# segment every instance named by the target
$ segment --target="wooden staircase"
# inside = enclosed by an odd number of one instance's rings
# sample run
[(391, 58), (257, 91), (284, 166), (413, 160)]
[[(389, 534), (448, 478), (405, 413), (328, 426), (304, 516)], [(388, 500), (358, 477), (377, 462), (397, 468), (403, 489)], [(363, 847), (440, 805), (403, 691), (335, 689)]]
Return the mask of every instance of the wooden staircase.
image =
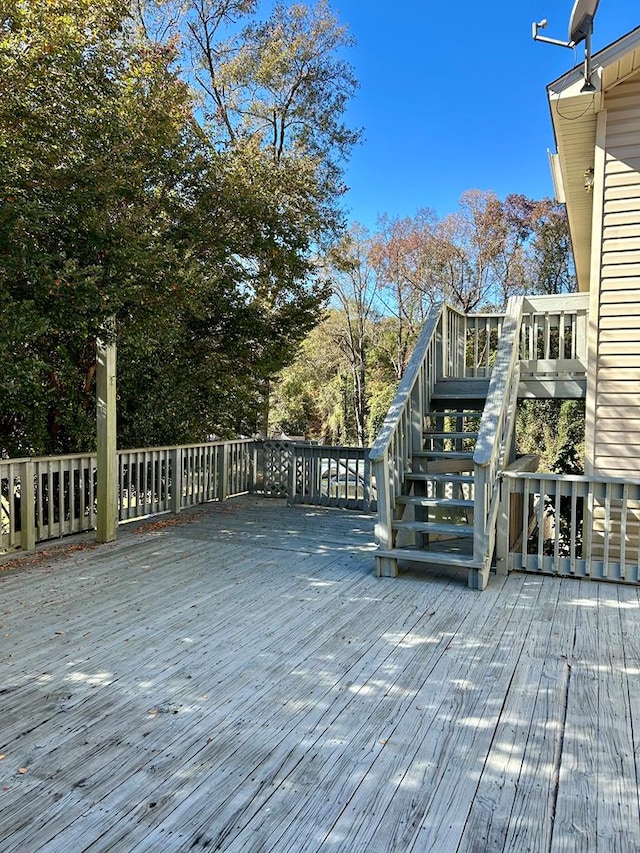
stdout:
[(519, 398), (572, 398), (584, 393), (588, 302), (581, 295), (572, 295), (569, 303), (566, 296), (511, 297), (503, 314), (465, 315), (448, 305), (433, 306), (428, 316), (384, 422), (369, 453), (377, 493), (376, 570), (380, 577), (397, 577), (401, 561), (468, 567), (469, 587), (485, 589), (495, 556), (503, 472), (514, 462), (516, 412)]
[(474, 513), (474, 467), (473, 456), (488, 382), (484, 380), (450, 380), (436, 382), (431, 399), (431, 410), (424, 414), (422, 449), (412, 453), (410, 468), (404, 479), (405, 493), (396, 496), (391, 547), (384, 554), (395, 559), (437, 565), (470, 567), (473, 557)]

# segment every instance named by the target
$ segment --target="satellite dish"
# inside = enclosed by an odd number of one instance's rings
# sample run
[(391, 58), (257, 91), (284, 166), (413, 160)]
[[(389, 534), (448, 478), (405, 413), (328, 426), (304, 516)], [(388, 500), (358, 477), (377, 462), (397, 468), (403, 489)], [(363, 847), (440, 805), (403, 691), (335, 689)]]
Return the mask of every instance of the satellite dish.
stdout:
[(547, 27), (547, 20), (545, 19), (532, 25), (532, 33), (534, 40), (540, 41), (572, 49), (581, 42), (585, 41), (584, 84), (580, 92), (595, 92), (596, 89), (592, 82), (592, 59), (591, 40), (593, 32), (593, 22), (600, 0), (576, 0), (571, 15), (569, 26), (569, 41), (565, 42), (539, 35), (539, 30)]
[(569, 42), (573, 47), (590, 37), (593, 31), (593, 21), (599, 4), (599, 0), (576, 0), (571, 15), (569, 25)]

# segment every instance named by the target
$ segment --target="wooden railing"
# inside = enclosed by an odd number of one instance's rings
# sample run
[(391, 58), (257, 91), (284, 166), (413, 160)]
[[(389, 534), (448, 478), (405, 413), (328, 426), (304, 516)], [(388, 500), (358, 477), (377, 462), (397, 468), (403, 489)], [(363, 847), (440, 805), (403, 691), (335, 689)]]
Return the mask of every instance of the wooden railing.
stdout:
[(482, 313), (465, 316), (465, 376), (471, 378), (489, 377), (492, 369), (502, 331), (504, 314), (497, 314)]
[(548, 573), (563, 576), (585, 577), (637, 584), (640, 580), (640, 480), (629, 481), (603, 477), (505, 471), (503, 475), (502, 495), (497, 547), (498, 564), (506, 571), (517, 570)]
[(442, 309), (443, 313), (441, 321), (442, 331), (441, 344), (442, 342), (439, 378), (482, 378), (490, 375), (502, 328), (503, 314), (485, 313), (466, 315), (451, 306), (445, 305)]
[(30, 551), (38, 542), (74, 533), (90, 530), (95, 527), (96, 471), (96, 456), (77, 454), (57, 457), (43, 457), (0, 461), (0, 552), (19, 548)]
[[(118, 451), (118, 521), (123, 522), (171, 511), (178, 512), (183, 508), (252, 491), (254, 482), (256, 444), (250, 438), (232, 441)], [(97, 513), (97, 462), (95, 454), (7, 460), (0, 460), (0, 553), (17, 549), (30, 550), (40, 542), (95, 529)]]
[(528, 297), (524, 300), (520, 341), (520, 361), (521, 381), (529, 384), (531, 388), (530, 396), (536, 396), (536, 386), (531, 383), (543, 383), (548, 380), (562, 380), (570, 393), (572, 383), (585, 382), (587, 358), (587, 331), (589, 294), (571, 294), (573, 295)]
[(495, 545), (495, 534), (500, 492), (499, 476), (501, 471), (515, 456), (515, 431), (519, 378), (519, 356), (520, 334), (523, 305), (522, 296), (509, 299), (495, 361), (491, 376), (486, 404), (484, 409), (474, 455), (474, 565), (481, 570), (475, 573), (475, 583), (482, 589), (487, 583)]
[(254, 441), (249, 438), (229, 441), (118, 451), (119, 491), (118, 497), (119, 521), (130, 520), (170, 511), (177, 512), (184, 508), (249, 492), (254, 483)]
[(293, 443), (291, 447), (291, 460), (289, 485), (287, 490), (289, 503), (296, 504), (343, 507), (368, 511), (376, 509), (376, 496), (375, 481), (372, 481), (368, 448), (327, 446)]
[[(443, 336), (443, 330), (447, 328), (446, 307), (434, 306), (429, 313), (388, 413), (369, 454), (377, 486), (377, 498), (378, 520), (376, 526), (376, 536), (380, 550), (389, 550), (392, 546), (392, 525), (397, 498), (400, 494), (405, 475), (409, 472), (413, 452), (422, 450), (424, 413), (428, 410), (431, 397), (439, 373), (438, 366), (447, 363), (452, 370), (461, 364), (448, 358), (448, 347), (442, 352), (442, 337), (452, 340), (449, 335)], [(385, 556), (376, 557), (378, 575), (395, 575), (396, 564)]]
[[(183, 509), (248, 493), (287, 498), (289, 502), (323, 506), (341, 506), (368, 511), (375, 508), (375, 486), (372, 481), (367, 449), (355, 447), (322, 447), (288, 441), (240, 439), (228, 441), (118, 451), (118, 522), (122, 523)], [(31, 550), (37, 543), (95, 529), (97, 516), (97, 462), (95, 454), (0, 461), (0, 553), (16, 550)]]

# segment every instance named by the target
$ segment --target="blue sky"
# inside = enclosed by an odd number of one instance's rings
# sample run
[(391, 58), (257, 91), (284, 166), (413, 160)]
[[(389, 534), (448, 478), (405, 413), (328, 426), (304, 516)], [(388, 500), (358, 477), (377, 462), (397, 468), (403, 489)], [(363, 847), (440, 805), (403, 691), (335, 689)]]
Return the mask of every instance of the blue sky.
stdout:
[[(351, 218), (373, 229), (380, 214), (398, 217), (412, 215), (421, 207), (433, 208), (441, 217), (456, 209), (460, 193), (469, 188), (491, 189), (502, 197), (515, 191), (538, 199), (553, 193), (546, 151), (554, 146), (545, 86), (585, 57), (582, 44), (574, 51), (532, 41), (531, 22), (547, 18), (549, 22), (545, 35), (565, 40), (574, 0), (487, 0), (483, 5), (466, 0), (439, 2), (432, 0), (330, 0), (342, 23), (347, 23), (358, 44), (348, 55), (361, 87), (348, 112), (349, 123), (364, 128), (364, 141), (354, 152), (345, 176), (350, 189), (345, 199)], [(601, 49), (640, 24), (639, 0), (601, 0), (595, 23), (594, 50)]]

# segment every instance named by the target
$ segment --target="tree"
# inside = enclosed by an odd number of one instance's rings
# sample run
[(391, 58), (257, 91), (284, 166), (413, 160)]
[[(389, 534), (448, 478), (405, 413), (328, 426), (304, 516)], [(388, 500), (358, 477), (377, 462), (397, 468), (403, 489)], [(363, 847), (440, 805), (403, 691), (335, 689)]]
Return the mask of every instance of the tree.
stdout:
[(189, 261), (183, 273), (183, 284), (176, 289), (173, 308), (154, 328), (143, 322), (140, 333), (121, 346), (121, 385), (129, 390), (121, 406), (121, 437), (128, 444), (138, 444), (145, 439), (161, 443), (199, 440), (212, 433), (223, 436), (254, 433), (260, 425), (265, 378), (275, 374), (296, 355), (300, 342), (318, 321), (325, 300), (325, 285), (310, 268), (304, 226), (270, 203), (271, 164), (258, 151), (251, 166), (244, 151), (241, 156), (212, 154), (212, 165), (198, 177), (197, 204), (183, 216), (180, 237), (184, 257)]
[(342, 181), (343, 164), (362, 133), (347, 126), (343, 119), (346, 106), (358, 87), (351, 66), (340, 55), (354, 43), (345, 26), (340, 24), (326, 0), (320, 0), (314, 5), (276, 3), (267, 21), (258, 21), (253, 17), (258, 4), (253, 0), (168, 0), (145, 4), (139, 0), (138, 6), (145, 31), (179, 43), (187, 78), (196, 85), (201, 96), (204, 133), (219, 150), (250, 145), (264, 151), (285, 174), (292, 168), (298, 176), (305, 174), (305, 191), (299, 201), (302, 210), (315, 212), (314, 241), (340, 232), (344, 217), (338, 201), (346, 189)]
[(544, 207), (535, 223), (526, 261), (526, 273), (530, 289), (534, 292), (545, 294), (555, 294), (573, 292), (578, 288), (565, 206), (548, 199), (544, 199)]
[[(160, 41), (132, 21), (129, 3), (114, 0), (13, 1), (3, 6), (0, 33), (0, 70), (8, 93), (0, 105), (0, 177), (6, 190), (0, 213), (0, 296), (6, 309), (0, 318), (0, 380), (6, 390), (0, 410), (0, 446), (14, 455), (91, 449), (94, 444), (95, 341), (107, 317), (115, 316), (119, 350), (119, 444), (203, 440), (207, 435), (255, 431), (265, 392), (265, 381), (293, 358), (299, 343), (318, 320), (328, 293), (314, 270), (313, 255), (319, 240), (339, 225), (331, 186), (325, 182), (319, 192), (319, 177), (329, 171), (331, 142), (324, 163), (317, 147), (298, 157), (301, 136), (277, 158), (255, 133), (225, 140), (207, 135), (197, 121), (191, 86), (178, 74), (180, 40), (167, 29)], [(217, 9), (223, 21), (256, 5), (222, 1), (193, 7)]]
[(392, 294), (391, 311), (408, 319), (413, 315), (423, 317), (428, 306), (443, 300), (467, 313), (481, 309), (502, 310), (509, 296), (516, 294), (569, 291), (575, 287), (569, 236), (564, 209), (550, 199), (532, 200), (520, 194), (510, 194), (502, 201), (494, 192), (475, 189), (462, 193), (458, 210), (439, 220), (432, 211), (421, 210), (415, 216), (393, 221), (382, 218), (380, 232), (374, 239), (375, 262), (384, 285)]
[[(384, 417), (429, 306), (444, 300), (468, 314), (480, 309), (499, 310), (509, 295), (572, 289), (574, 285), (567, 225), (563, 210), (548, 198), (538, 201), (514, 194), (501, 201), (494, 193), (475, 190), (463, 194), (459, 210), (440, 221), (429, 209), (402, 219), (381, 218), (378, 232), (371, 236), (356, 230), (344, 244), (331, 274), (338, 297), (330, 320), (321, 326), (325, 362), (333, 372), (319, 379), (317, 363), (310, 375), (298, 361), (295, 366), (295, 381), (290, 383), (288, 371), (279, 390), (278, 412), (287, 410), (287, 388), (300, 404), (296, 408), (296, 432), (336, 436), (335, 424), (340, 423), (340, 440), (345, 432), (360, 440), (372, 441)], [(547, 436), (555, 458), (564, 459), (567, 444), (562, 438), (566, 412), (575, 419), (580, 432), (580, 412), (568, 404), (544, 409), (550, 432)], [(323, 385), (325, 401), (332, 401), (321, 410), (312, 404), (311, 384), (317, 380)], [(527, 403), (520, 418), (520, 437), (525, 447), (532, 415)], [(359, 377), (346, 388), (344, 377), (354, 373)], [(345, 414), (337, 419), (342, 400)]]
[[(299, 256), (310, 260), (312, 252), (330, 245), (343, 230), (344, 218), (340, 200), (346, 189), (342, 180), (343, 164), (361, 134), (344, 123), (344, 111), (357, 86), (351, 67), (340, 55), (353, 42), (345, 26), (341, 25), (324, 0), (314, 5), (276, 3), (267, 21), (255, 20), (257, 3), (250, 0), (167, 0), (146, 4), (139, 0), (138, 9), (146, 33), (179, 43), (187, 79), (197, 87), (201, 99), (202, 131), (213, 147), (253, 166), (260, 159), (259, 176), (269, 172), (269, 181), (261, 186), (253, 175), (253, 188), (260, 192), (269, 187), (271, 207), (283, 214), (296, 237), (302, 239), (297, 248)], [(266, 286), (254, 294), (262, 313), (270, 316), (271, 329), (282, 329), (283, 319), (280, 303), (290, 292), (280, 279), (272, 257), (265, 258), (260, 269)], [(262, 429), (267, 429), (271, 380), (283, 362), (277, 355), (281, 348), (271, 347), (272, 359), (266, 359), (262, 385)], [(322, 299), (322, 292), (312, 287), (306, 292), (297, 286), (298, 299), (308, 303)], [(313, 268), (309, 263), (306, 270), (307, 281), (313, 281)], [(302, 337), (293, 335), (291, 340), (297, 344)]]
[(270, 430), (272, 434), (304, 435), (311, 439), (330, 444), (348, 444), (353, 442), (355, 433), (353, 411), (349, 397), (349, 368), (336, 341), (343, 328), (343, 322), (337, 309), (329, 309), (320, 324), (313, 329), (302, 343), (297, 358), (288, 366), (281, 371), (273, 387), (273, 403), (270, 413)]
[(392, 219), (384, 216), (379, 219), (379, 232), (372, 238), (369, 260), (375, 270), (379, 286), (384, 295), (383, 306), (394, 319), (395, 334), (392, 340), (387, 334), (383, 339), (388, 343), (387, 350), (397, 380), (401, 380), (413, 345), (429, 309), (438, 295), (429, 289), (436, 217), (433, 211), (425, 209), (418, 212), (414, 218)]
[(95, 339), (110, 314), (125, 315), (150, 293), (153, 302), (167, 285), (175, 260), (165, 238), (172, 227), (171, 209), (184, 163), (192, 157), (192, 141), (184, 121), (191, 105), (186, 86), (171, 72), (171, 49), (139, 43), (127, 28), (127, 5), (121, 2), (15, 1), (4, 3), (0, 29), (0, 72), (5, 90), (0, 108), (0, 183), (5, 190), (0, 215), (0, 291), (3, 307), (0, 327), (2, 384), (5, 389), (0, 417), (0, 444), (13, 453), (68, 451), (86, 448), (93, 433), (93, 380), (95, 368)]
[(368, 398), (367, 393), (367, 357), (371, 336), (371, 324), (376, 314), (375, 304), (377, 283), (374, 271), (369, 262), (371, 244), (364, 230), (356, 225), (329, 254), (327, 270), (333, 295), (340, 308), (341, 324), (334, 339), (349, 367), (356, 442), (361, 446), (365, 446), (367, 435)]

